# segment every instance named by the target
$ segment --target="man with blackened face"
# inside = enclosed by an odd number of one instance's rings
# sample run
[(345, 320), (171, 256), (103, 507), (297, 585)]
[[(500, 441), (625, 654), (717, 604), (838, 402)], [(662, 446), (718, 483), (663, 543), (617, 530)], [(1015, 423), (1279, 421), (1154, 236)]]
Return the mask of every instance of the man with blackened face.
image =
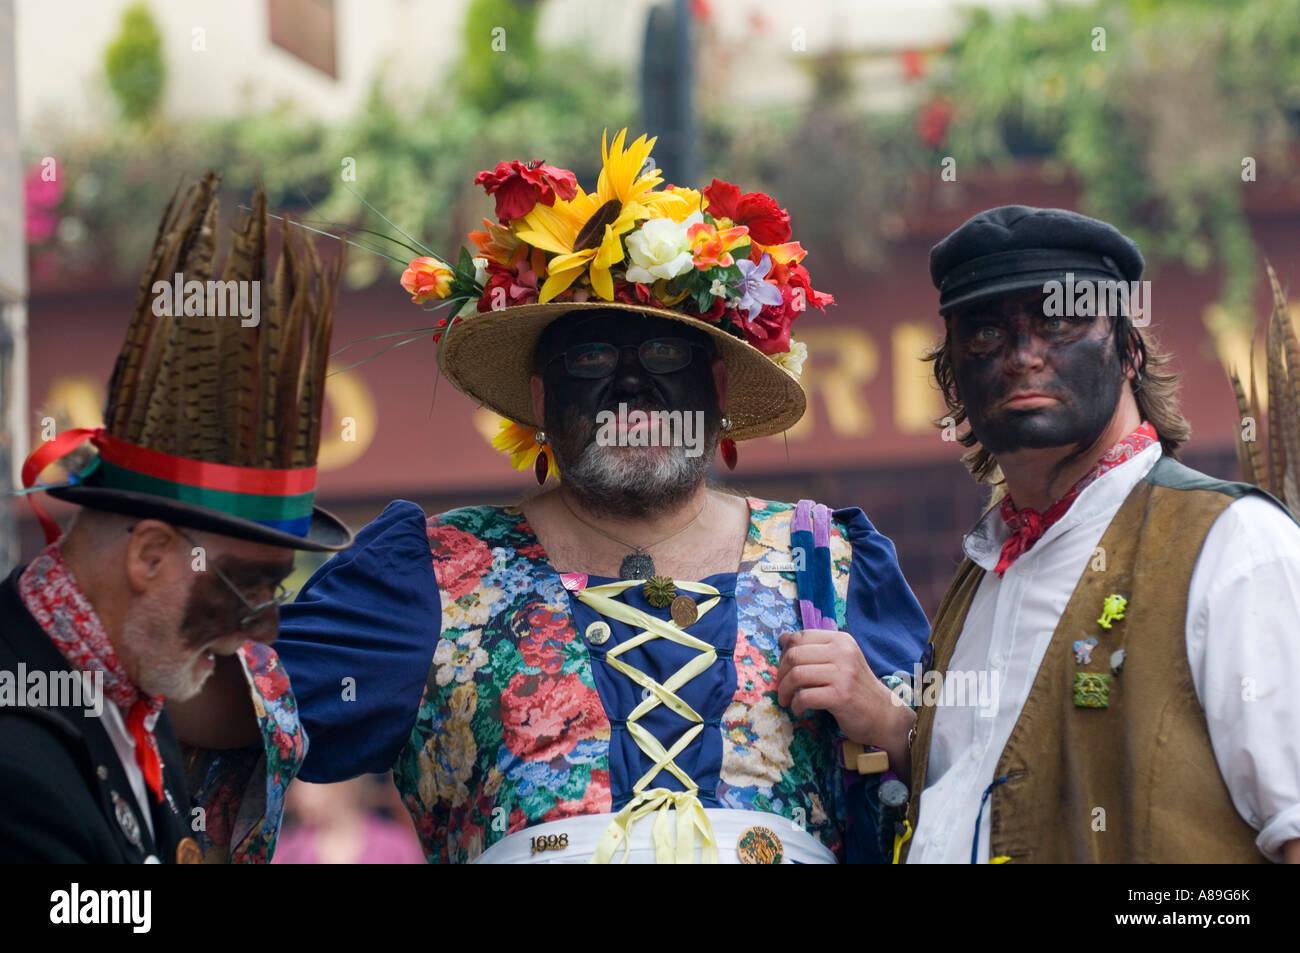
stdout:
[[(470, 506), (427, 517), (411, 504), (394, 504), (365, 532), (349, 560), (309, 581), (303, 598), (287, 608), (276, 650), (309, 708), (337, 698), (335, 670), (311, 666), (333, 654), (358, 683), (400, 684), (369, 719), (345, 707), (312, 723), (313, 762), (303, 767), (306, 780), (332, 781), (363, 753), (376, 764), (394, 757), (428, 853), (444, 861), (492, 863), (571, 862), (832, 862), (842, 858), (880, 860), (876, 839), (849, 831), (835, 733), (867, 746), (888, 735), (885, 756), (900, 758), (912, 712), (896, 704), (881, 677), (911, 665), (928, 635), (924, 616), (898, 568), (894, 550), (857, 509), (816, 508), (827, 551), (826, 582), (852, 622), (841, 630), (835, 620), (801, 626), (794, 577), (777, 568), (791, 560), (797, 506), (739, 495), (708, 480), (723, 442), (780, 432), (804, 410), (800, 385), (768, 357), (728, 329), (665, 308), (587, 303), (523, 306), (514, 314), (483, 311), (449, 334), (443, 369), (449, 378), (497, 409), (507, 403), (541, 451), (529, 460), (545, 485), (515, 505)], [(317, 645), (355, 642), (358, 630), (410, 651), (340, 656)], [(510, 798), (517, 787), (525, 820), (500, 831), (480, 805)], [(676, 844), (665, 849), (656, 820), (672, 813)], [(778, 794), (784, 810), (809, 819), (797, 829), (773, 804)]]
[[(499, 199), (522, 184), (521, 202), (471, 238), (484, 254), (485, 283), (470, 282), (466, 266), (448, 287), (469, 296), (441, 333), (437, 369), (451, 385), (502, 419), (493, 443), (542, 486), (525, 497), (428, 514), (411, 502), (395, 501), (360, 533), (349, 554), (320, 568), (283, 614), (275, 653), (290, 677), (312, 743), (299, 778), (323, 783), (390, 768), (429, 860), (449, 863), (822, 863), (883, 858), (864, 805), (867, 780), (843, 777), (839, 738), (885, 749), (873, 761), (901, 759), (912, 710), (895, 704), (886, 681), (920, 654), (929, 626), (899, 567), (894, 549), (858, 508), (761, 500), (709, 482), (715, 460), (735, 470), (745, 441), (780, 435), (798, 422), (808, 405), (800, 375), (807, 350), (791, 328), (804, 303), (823, 310), (834, 298), (813, 288), (785, 211), (770, 198), (718, 180), (702, 192), (659, 184), (645, 136), (625, 153), (622, 133), (606, 144), (597, 192), (562, 196), (573, 175), (539, 160), (506, 162), (476, 179)], [(403, 280), (416, 301), (436, 262), (418, 258)]]
[[(910, 862), (1300, 862), (1300, 707), (1291, 688), (1300, 676), (1294, 625), (1300, 614), (1300, 529), (1285, 509), (1257, 488), (1215, 479), (1178, 463), (1175, 453), (1191, 432), (1175, 401), (1177, 376), (1147, 334), (1154, 313), (1138, 247), (1114, 227), (1071, 211), (1010, 206), (977, 214), (932, 249), (931, 268), (945, 324), (943, 343), (930, 357), (953, 422), (969, 424), (960, 437), (972, 475), (993, 488), (994, 502), (964, 540), (965, 558), (942, 605), (921, 665), (920, 708), (911, 746)], [(936, 687), (954, 681), (979, 686), (979, 709)]]
[[(643, 518), (673, 511), (690, 500), (703, 484), (719, 442), (722, 415), (718, 398), (726, 390), (726, 370), (708, 336), (681, 323), (650, 317), (634, 322), (613, 311), (562, 319), (549, 327), (538, 346), (533, 383), (534, 395), (567, 490), (577, 504), (590, 511), (628, 518)], [(601, 439), (601, 420), (611, 421), (616, 440)], [(631, 439), (634, 428), (656, 429), (652, 439)], [(660, 426), (659, 420), (678, 422), (670, 427)]]
[(1126, 383), (1138, 377), (1132, 350), (1125, 352), (1126, 340), (1115, 332), (1127, 326), (1126, 318), (1101, 314), (1050, 316), (1045, 313), (1043, 292), (1030, 289), (958, 308), (948, 319), (949, 348), (957, 391), (969, 419), (971, 431), (983, 448), (1005, 463), (1011, 457), (1023, 459), (1023, 451), (1056, 450), (1062, 453), (1057, 467), (1085, 458), (1098, 442), (1114, 443), (1112, 431), (1130, 429), (1139, 423), (1135, 396)]

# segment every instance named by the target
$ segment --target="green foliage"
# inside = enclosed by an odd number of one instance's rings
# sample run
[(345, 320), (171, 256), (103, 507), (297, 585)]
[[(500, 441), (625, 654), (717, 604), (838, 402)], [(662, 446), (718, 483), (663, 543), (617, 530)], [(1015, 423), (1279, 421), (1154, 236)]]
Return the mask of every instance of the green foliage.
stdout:
[[(592, 66), (582, 50), (553, 50), (539, 60), (526, 91), (489, 110), (453, 94), (435, 92), (422, 101), (392, 102), (377, 79), (366, 105), (351, 119), (331, 128), (288, 107), (241, 117), (156, 122), (146, 128), (122, 125), (105, 134), (56, 133), (48, 142), (29, 141), (30, 157), (59, 154), (64, 169), (76, 170), (57, 212), (66, 224), (55, 238), (31, 251), (35, 282), (76, 269), (132, 283), (148, 256), (158, 215), (173, 187), (211, 167), (222, 171), (224, 195), (244, 201), (259, 180), (266, 186), (270, 206), (316, 225), (358, 225), (401, 238), (397, 231), (361, 204), (358, 194), (434, 252), (453, 261), (468, 232), (493, 216), (494, 201), (472, 182), (477, 172), (510, 158), (539, 158), (574, 171), (583, 187), (593, 190), (600, 165), (599, 143), (604, 128), (612, 133), (634, 121), (635, 107), (628, 73)], [(354, 287), (394, 278), (404, 266), (358, 249), (349, 249), (347, 280)], [(370, 236), (356, 235), (357, 241), (381, 248), (405, 262), (418, 252)], [(343, 160), (353, 159), (356, 181), (343, 181)], [(508, 50), (516, 50), (516, 32), (508, 26)]]
[[(948, 149), (960, 162), (1005, 160), (1012, 155), (1043, 155), (1079, 178), (1084, 209), (1119, 226), (1139, 241), (1149, 262), (1178, 261), (1197, 272), (1215, 264), (1223, 269), (1222, 304), (1249, 321), (1249, 297), (1258, 273), (1257, 258), (1242, 204), (1251, 183), (1242, 181), (1242, 159), (1250, 155), (1275, 181), (1290, 174), (1287, 147), (1297, 136), (1300, 107), (1300, 20), (1293, 0), (1099, 0), (1083, 5), (1055, 0), (1043, 12), (1003, 17), (975, 10), (953, 47), (952, 73), (942, 85), (957, 106)], [(1105, 30), (1105, 51), (1096, 50), (1098, 27)]]
[(460, 96), (470, 105), (489, 112), (502, 107), (515, 99), (533, 97), (532, 81), (537, 69), (539, 56), (536, 41), (537, 8), (533, 0), (471, 0), (466, 15), (462, 35), (464, 53), (458, 74)]
[(133, 122), (145, 121), (155, 116), (162, 98), (166, 71), (162, 54), (161, 36), (146, 3), (137, 3), (123, 12), (121, 31), (105, 51), (105, 66), (109, 86), (116, 99), (123, 118)]
[[(626, 76), (589, 65), (580, 50), (552, 51), (539, 63), (527, 96), (519, 96), (490, 111), (469, 102), (435, 95), (421, 103), (397, 105), (385, 100), (378, 83), (356, 121), (336, 135), (341, 153), (356, 158), (356, 183), (335, 182), (330, 199), (320, 207), (322, 216), (331, 221), (356, 222), (395, 235), (373, 212), (367, 211), (348, 185), (402, 229), (437, 253), (452, 260), (470, 230), (481, 228), (481, 218), (494, 219), (494, 202), (472, 181), (479, 170), (492, 169), (502, 160), (538, 158), (573, 171), (585, 189), (594, 189), (600, 165), (599, 145), (603, 129), (612, 134), (632, 121), (635, 109)], [(349, 283), (362, 286), (394, 270), (379, 258), (358, 252), (349, 256)], [(400, 256), (408, 253), (390, 244), (387, 248)]]

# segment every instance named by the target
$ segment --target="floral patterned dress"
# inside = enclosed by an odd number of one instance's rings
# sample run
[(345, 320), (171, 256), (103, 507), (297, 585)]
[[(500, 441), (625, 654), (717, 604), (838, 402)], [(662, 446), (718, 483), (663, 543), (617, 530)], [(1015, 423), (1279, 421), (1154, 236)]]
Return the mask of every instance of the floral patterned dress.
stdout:
[[(764, 567), (790, 561), (792, 505), (749, 499), (750, 526), (739, 570), (683, 584), (699, 590), (699, 620), (684, 627), (691, 644), (637, 637), (642, 629), (594, 609), (583, 596), (617, 580), (560, 576), (518, 509), (486, 506), (455, 510), (427, 520), (413, 504), (397, 501), (359, 535), (355, 547), (326, 563), (284, 613), (276, 652), (293, 685), (279, 703), (298, 704), (310, 743), (302, 778), (328, 782), (391, 767), (430, 862), (468, 862), (503, 837), (532, 825), (585, 814), (619, 812), (645, 787), (695, 791), (703, 807), (761, 810), (785, 816), (841, 855), (846, 811), (834, 720), (820, 711), (797, 717), (776, 702), (781, 633), (799, 629), (794, 574)], [(856, 508), (835, 512), (830, 541), (837, 623), (853, 633), (876, 674), (910, 669), (928, 638), (928, 624), (898, 568), (892, 544)], [(637, 612), (667, 620), (670, 609), (652, 607), (638, 583), (613, 597)], [(667, 683), (681, 705), (645, 703)], [(656, 770), (655, 741), (675, 751), (670, 766)], [(674, 677), (686, 667), (695, 673), (680, 685)]]

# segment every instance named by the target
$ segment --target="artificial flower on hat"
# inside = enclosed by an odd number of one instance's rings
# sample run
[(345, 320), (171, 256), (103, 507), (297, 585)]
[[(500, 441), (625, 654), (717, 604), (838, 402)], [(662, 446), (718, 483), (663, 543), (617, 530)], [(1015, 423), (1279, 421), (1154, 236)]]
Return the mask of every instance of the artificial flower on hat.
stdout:
[(792, 236), (790, 216), (772, 197), (716, 178), (703, 191), (665, 184), (650, 155), (656, 139), (642, 135), (629, 142), (626, 128), (601, 143), (602, 168), (593, 191), (586, 192), (573, 173), (538, 159), (504, 161), (474, 179), (496, 203), (496, 222), (484, 217), (483, 228), (468, 234), (475, 253), (462, 249), (456, 266), (429, 254), (412, 260), (400, 283), (416, 303), (455, 310), (433, 329), (443, 370), (456, 386), (508, 420), (495, 446), (511, 453), (515, 467), (540, 466), (541, 451), (529, 436), (536, 427), (528, 394), (531, 353), (543, 326), (561, 315), (584, 307), (614, 307), (672, 318), (701, 327), (717, 340), (732, 377), (727, 413), (738, 426), (739, 439), (781, 431), (802, 414), (805, 400), (797, 383), (808, 349), (791, 335), (795, 321), (809, 307), (824, 311), (834, 297), (814, 289), (804, 262), (808, 254)]

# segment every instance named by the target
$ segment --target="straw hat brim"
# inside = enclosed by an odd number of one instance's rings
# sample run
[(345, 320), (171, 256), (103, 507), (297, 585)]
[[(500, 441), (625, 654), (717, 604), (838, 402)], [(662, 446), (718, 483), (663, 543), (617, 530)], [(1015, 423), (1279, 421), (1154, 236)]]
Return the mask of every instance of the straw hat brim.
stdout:
[(620, 310), (675, 321), (707, 333), (714, 340), (727, 371), (726, 415), (731, 421), (730, 439), (743, 440), (780, 433), (795, 424), (805, 412), (806, 398), (802, 387), (794, 376), (751, 345), (719, 327), (699, 319), (662, 308), (601, 301), (581, 303), (563, 302), (523, 305), (472, 314), (454, 322), (446, 334), (439, 353), (440, 370), (456, 388), (499, 415), (526, 427), (541, 428), (533, 412), (530, 384), (534, 351), (544, 328), (559, 317), (575, 312), (602, 309)]
[(185, 527), (264, 544), (302, 551), (334, 552), (345, 549), (353, 543), (353, 534), (341, 520), (319, 507), (313, 507), (308, 535), (304, 538), (204, 506), (150, 494), (83, 484), (49, 487), (47, 491), (53, 497), (88, 508), (143, 518), (155, 519)]

